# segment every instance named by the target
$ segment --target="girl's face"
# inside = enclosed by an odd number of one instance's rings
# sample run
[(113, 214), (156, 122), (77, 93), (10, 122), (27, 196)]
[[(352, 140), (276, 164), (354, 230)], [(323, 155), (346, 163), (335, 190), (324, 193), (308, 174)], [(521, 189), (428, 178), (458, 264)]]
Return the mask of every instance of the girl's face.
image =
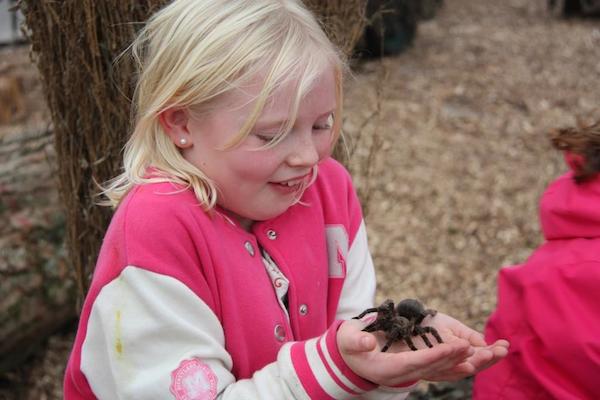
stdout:
[(293, 84), (282, 86), (275, 91), (271, 100), (265, 106), (256, 124), (247, 137), (233, 149), (222, 150), (223, 146), (238, 134), (255, 106), (255, 100), (262, 87), (261, 83), (235, 90), (224, 97), (213, 111), (202, 116), (188, 114), (187, 127), (189, 145), (182, 150), (183, 157), (202, 171), (213, 181), (218, 189), (218, 205), (234, 214), (244, 228), (248, 229), (253, 221), (270, 219), (282, 213), (295, 202), (301, 189), (311, 179), (313, 167), (321, 160), (330, 154), (332, 135), (333, 114), (337, 103), (333, 68), (328, 68), (319, 76), (311, 91), (302, 99), (293, 128), (279, 143), (269, 148), (261, 148), (273, 138), (290, 117), (290, 108), (295, 95), (295, 88)]

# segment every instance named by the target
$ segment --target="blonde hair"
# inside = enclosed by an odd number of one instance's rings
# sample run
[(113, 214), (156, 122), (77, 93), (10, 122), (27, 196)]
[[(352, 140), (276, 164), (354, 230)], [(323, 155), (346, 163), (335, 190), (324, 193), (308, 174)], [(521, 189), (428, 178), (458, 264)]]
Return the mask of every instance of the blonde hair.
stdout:
[[(236, 146), (248, 135), (273, 92), (284, 83), (294, 82), (298, 90), (293, 100), (290, 120), (271, 144), (275, 145), (293, 126), (301, 99), (308, 91), (326, 67), (335, 69), (337, 106), (334, 115), (332, 142), (340, 135), (342, 96), (342, 75), (346, 65), (342, 54), (329, 40), (312, 14), (297, 0), (176, 0), (151, 17), (130, 47), (132, 55), (138, 67), (138, 79), (134, 99), (134, 129), (124, 149), (123, 173), (107, 183), (102, 192), (109, 200), (105, 203), (116, 207), (133, 185), (154, 182), (172, 182), (191, 187), (199, 201), (206, 210), (213, 208), (217, 201), (217, 189), (207, 176), (185, 159), (159, 123), (159, 114), (171, 107), (191, 107), (202, 112), (209, 112), (216, 99), (234, 89), (242, 86), (259, 73), (265, 76), (264, 85), (255, 102), (256, 106), (238, 135), (227, 144), (227, 149)], [(152, 173), (148, 175), (148, 167), (154, 167)]]

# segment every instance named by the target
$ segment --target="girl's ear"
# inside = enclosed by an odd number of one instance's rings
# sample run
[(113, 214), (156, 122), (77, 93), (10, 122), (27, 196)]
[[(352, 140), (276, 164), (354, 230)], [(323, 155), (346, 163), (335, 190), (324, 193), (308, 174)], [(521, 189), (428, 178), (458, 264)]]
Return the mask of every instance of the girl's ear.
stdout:
[(175, 145), (180, 148), (186, 148), (192, 146), (192, 137), (188, 128), (189, 116), (188, 110), (183, 108), (168, 108), (159, 114), (159, 121), (164, 131)]

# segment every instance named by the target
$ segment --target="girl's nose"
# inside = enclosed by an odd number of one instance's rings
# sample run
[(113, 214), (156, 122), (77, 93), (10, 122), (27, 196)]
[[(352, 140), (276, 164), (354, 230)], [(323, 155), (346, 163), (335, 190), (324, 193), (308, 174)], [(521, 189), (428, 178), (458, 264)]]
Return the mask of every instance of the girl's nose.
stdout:
[(290, 166), (297, 167), (312, 166), (318, 163), (319, 159), (319, 154), (315, 140), (315, 139), (311, 132), (298, 135), (297, 140), (291, 142), (290, 152), (288, 158), (288, 163)]

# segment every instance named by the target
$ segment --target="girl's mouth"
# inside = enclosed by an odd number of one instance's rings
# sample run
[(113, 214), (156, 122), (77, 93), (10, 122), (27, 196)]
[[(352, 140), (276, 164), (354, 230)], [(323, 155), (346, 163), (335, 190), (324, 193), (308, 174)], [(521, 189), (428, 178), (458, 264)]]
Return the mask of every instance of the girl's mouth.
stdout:
[(310, 173), (301, 177), (279, 182), (270, 182), (275, 188), (281, 192), (288, 193), (295, 193), (299, 191), (303, 188), (305, 183), (309, 179)]

